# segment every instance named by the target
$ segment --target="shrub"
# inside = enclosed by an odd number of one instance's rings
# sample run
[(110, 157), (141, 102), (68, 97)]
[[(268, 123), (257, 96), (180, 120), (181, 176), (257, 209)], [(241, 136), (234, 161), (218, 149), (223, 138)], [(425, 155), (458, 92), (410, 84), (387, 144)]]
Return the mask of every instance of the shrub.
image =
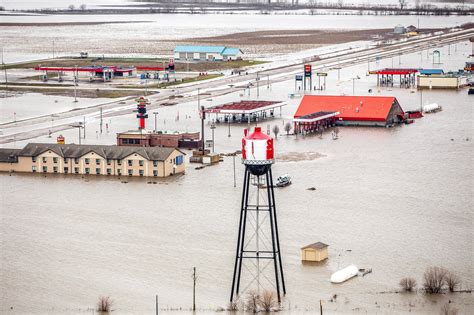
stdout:
[(235, 301), (231, 301), (233, 302), (229, 302), (229, 304), (227, 306), (227, 311), (231, 312), (235, 312), (238, 311), (238, 303)]
[(424, 281), (423, 285), (426, 293), (440, 293), (442, 290), (445, 283), (448, 272), (445, 268), (439, 267), (430, 267), (425, 271), (424, 276)]
[(276, 124), (273, 128), (273, 130), (272, 130), (275, 136), (275, 139), (277, 139), (280, 129), (279, 128)]
[(417, 283), (415, 279), (410, 277), (405, 277), (407, 278), (402, 278), (399, 283), (400, 287), (405, 291), (410, 292), (416, 287)]
[(287, 122), (284, 127), (284, 129), (287, 133), (288, 136), (290, 131), (291, 131), (292, 127), (292, 126), (290, 122)]
[(460, 281), (459, 277), (455, 274), (449, 271), (445, 277), (445, 282), (450, 292), (452, 292), (460, 285)]
[(261, 296), (259, 298), (259, 305), (263, 312), (270, 312), (278, 310), (278, 303), (275, 297), (275, 295), (273, 291), (269, 291), (265, 290)]
[(246, 301), (245, 306), (245, 310), (253, 313), (257, 313), (258, 309), (258, 303), (259, 298), (257, 292), (253, 290), (252, 290), (248, 292)]
[(97, 303), (97, 311), (103, 313), (108, 313), (112, 311), (111, 306), (112, 308), (113, 302), (113, 300), (108, 296), (101, 296), (100, 295), (99, 300)]

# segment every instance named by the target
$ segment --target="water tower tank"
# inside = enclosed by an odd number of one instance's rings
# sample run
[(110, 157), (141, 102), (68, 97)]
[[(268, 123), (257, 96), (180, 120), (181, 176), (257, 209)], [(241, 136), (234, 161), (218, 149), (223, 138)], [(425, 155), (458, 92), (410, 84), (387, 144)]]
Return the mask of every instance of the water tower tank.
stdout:
[(252, 174), (259, 176), (266, 173), (274, 162), (274, 155), (273, 138), (266, 134), (263, 134), (260, 127), (255, 127), (254, 132), (248, 135), (246, 129), (244, 138), (242, 140), (242, 154), (243, 162), (249, 169)]

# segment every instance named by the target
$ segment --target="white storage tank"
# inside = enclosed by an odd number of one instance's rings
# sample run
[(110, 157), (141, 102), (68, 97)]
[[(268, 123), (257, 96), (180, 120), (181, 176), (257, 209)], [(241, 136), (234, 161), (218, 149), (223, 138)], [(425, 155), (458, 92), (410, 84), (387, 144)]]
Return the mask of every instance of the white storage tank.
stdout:
[(351, 265), (347, 267), (336, 272), (331, 275), (331, 277), (330, 281), (333, 283), (341, 283), (357, 275), (359, 271), (359, 270), (355, 265)]

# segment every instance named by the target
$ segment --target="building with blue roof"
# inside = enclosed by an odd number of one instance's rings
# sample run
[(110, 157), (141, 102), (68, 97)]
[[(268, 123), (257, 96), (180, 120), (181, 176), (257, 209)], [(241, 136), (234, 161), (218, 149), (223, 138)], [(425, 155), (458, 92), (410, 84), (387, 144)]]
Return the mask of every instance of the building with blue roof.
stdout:
[(242, 59), (243, 52), (238, 48), (234, 48), (223, 46), (206, 46), (184, 45), (180, 45), (175, 47), (174, 52), (174, 56), (175, 60), (191, 60), (210, 61), (235, 60)]
[(441, 69), (419, 69), (419, 73), (422, 75), (443, 75), (444, 73), (445, 72)]

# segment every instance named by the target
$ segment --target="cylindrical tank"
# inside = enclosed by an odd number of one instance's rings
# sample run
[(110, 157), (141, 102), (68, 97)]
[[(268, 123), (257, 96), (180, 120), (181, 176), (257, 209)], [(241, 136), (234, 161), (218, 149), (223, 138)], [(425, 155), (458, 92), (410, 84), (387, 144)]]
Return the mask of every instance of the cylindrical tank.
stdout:
[(270, 136), (263, 133), (260, 127), (255, 127), (254, 132), (250, 134), (247, 134), (247, 130), (244, 131), (244, 137), (242, 140), (242, 161), (248, 168), (253, 175), (259, 176), (266, 173), (274, 162), (274, 155), (273, 138)]

